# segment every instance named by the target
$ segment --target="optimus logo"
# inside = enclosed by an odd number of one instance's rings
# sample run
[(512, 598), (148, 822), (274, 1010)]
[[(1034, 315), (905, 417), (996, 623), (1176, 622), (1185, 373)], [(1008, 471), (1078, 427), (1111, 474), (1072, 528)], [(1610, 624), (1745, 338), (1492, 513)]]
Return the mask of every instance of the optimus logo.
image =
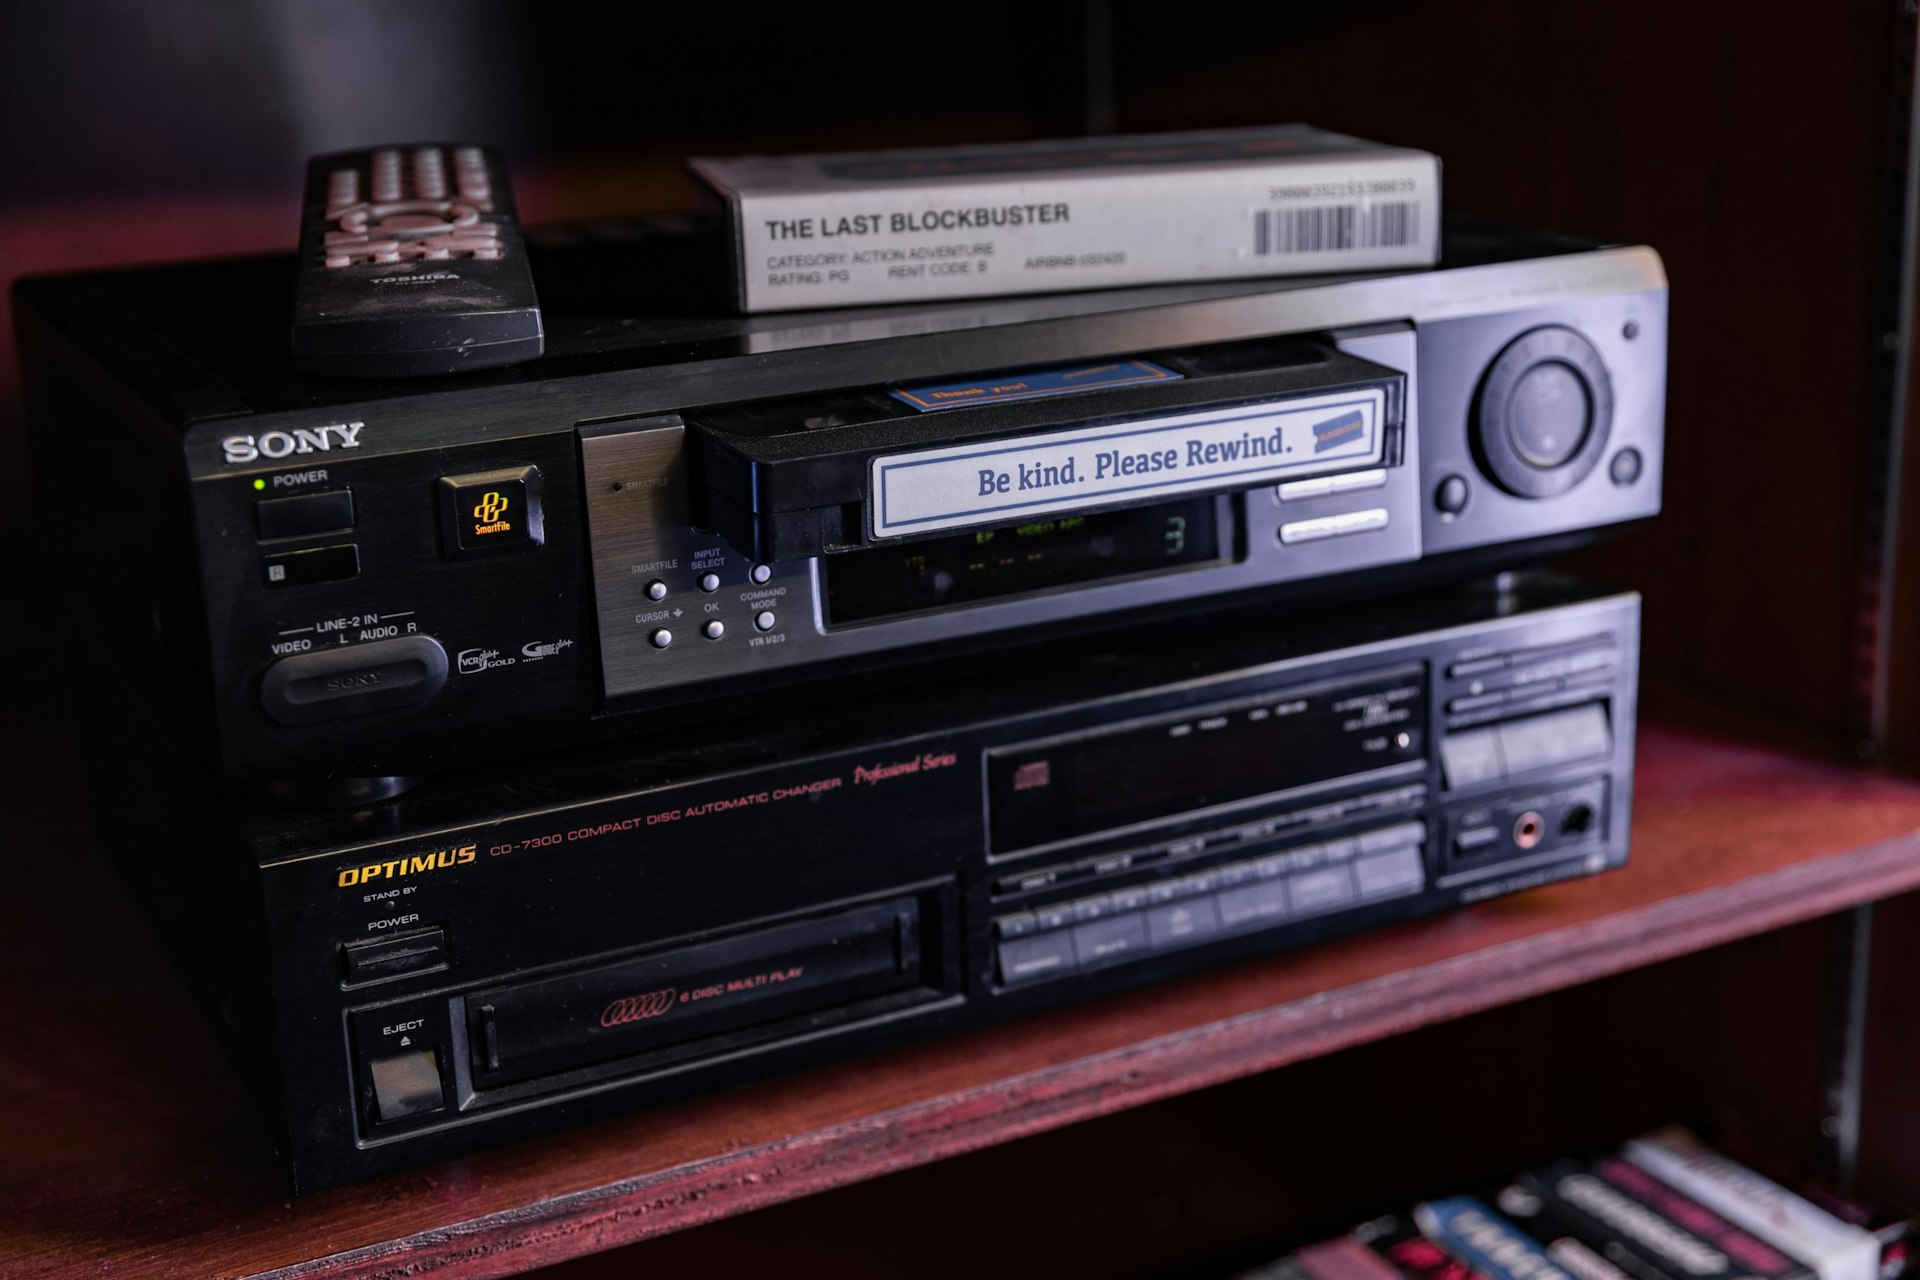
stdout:
[(674, 1007), (677, 989), (670, 987), (642, 994), (622, 997), (611, 1002), (603, 1011), (599, 1020), (602, 1027), (611, 1028), (664, 1015)]
[(357, 449), (364, 421), (328, 424), (317, 428), (298, 428), (291, 431), (270, 431), (255, 435), (238, 435), (222, 438), (221, 445), (224, 461), (229, 464), (253, 462), (262, 458), (277, 459), (298, 455)]

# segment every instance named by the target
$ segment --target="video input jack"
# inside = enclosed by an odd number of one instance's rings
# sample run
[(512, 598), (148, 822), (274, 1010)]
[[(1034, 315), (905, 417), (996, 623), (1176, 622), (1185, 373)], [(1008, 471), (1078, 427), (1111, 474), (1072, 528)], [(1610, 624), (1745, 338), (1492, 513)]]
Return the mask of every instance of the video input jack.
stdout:
[(1520, 815), (1515, 821), (1512, 831), (1513, 842), (1517, 848), (1524, 850), (1532, 849), (1542, 840), (1545, 830), (1545, 821), (1540, 813), (1530, 810)]

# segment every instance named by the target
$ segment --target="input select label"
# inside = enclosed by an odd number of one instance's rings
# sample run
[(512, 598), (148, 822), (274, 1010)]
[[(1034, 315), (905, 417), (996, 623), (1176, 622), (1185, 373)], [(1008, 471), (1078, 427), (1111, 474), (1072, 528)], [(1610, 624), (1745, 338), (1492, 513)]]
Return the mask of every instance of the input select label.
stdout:
[(983, 442), (876, 458), (870, 463), (872, 536), (885, 538), (1020, 520), (1092, 507), (1154, 501), (1225, 487), (1248, 487), (1376, 463), (1383, 459), (1384, 391), (1364, 388), (1225, 410), (1215, 409), (1032, 436), (1009, 442)]

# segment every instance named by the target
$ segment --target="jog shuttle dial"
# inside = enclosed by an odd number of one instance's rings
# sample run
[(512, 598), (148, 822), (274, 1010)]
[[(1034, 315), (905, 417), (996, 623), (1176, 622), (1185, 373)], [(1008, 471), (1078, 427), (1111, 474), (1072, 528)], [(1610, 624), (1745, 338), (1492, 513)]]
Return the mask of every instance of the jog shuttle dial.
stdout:
[(1473, 442), (1480, 466), (1502, 488), (1521, 498), (1545, 498), (1567, 491), (1584, 479), (1604, 454), (1611, 426), (1613, 395), (1607, 368), (1594, 344), (1574, 329), (1551, 324), (1530, 330), (1509, 343), (1487, 368), (1474, 411)]

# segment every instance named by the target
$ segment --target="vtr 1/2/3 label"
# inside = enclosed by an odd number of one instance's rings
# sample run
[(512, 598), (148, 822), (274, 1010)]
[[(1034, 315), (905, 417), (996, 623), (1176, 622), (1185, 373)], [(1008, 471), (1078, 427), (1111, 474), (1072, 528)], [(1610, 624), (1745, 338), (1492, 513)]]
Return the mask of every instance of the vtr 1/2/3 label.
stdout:
[(1211, 409), (996, 442), (982, 442), (877, 458), (871, 462), (872, 532), (876, 539), (995, 523), (1098, 506), (1165, 499), (1223, 487), (1245, 487), (1378, 462), (1383, 456), (1384, 391), (1374, 388), (1337, 392), (1227, 410)]

